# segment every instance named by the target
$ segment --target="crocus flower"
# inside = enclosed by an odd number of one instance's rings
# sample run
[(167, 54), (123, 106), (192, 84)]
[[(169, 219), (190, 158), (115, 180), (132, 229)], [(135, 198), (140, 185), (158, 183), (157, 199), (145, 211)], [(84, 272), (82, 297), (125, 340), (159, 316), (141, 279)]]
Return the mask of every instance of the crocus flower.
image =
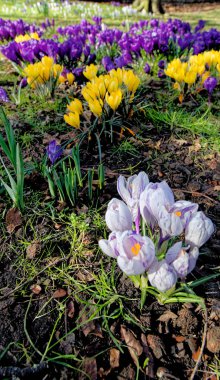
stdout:
[(140, 209), (139, 203), (141, 194), (145, 189), (149, 183), (149, 180), (147, 174), (141, 171), (138, 175), (134, 175), (130, 177), (126, 180), (122, 175), (118, 177), (117, 184), (117, 189), (119, 194), (124, 201), (128, 206), (131, 212), (133, 220), (136, 224), (136, 229), (138, 233), (139, 231)]
[(159, 213), (158, 220), (158, 224), (162, 232), (162, 236), (177, 236), (182, 233), (193, 214), (197, 212), (198, 208), (198, 204), (193, 203), (188, 201), (178, 201), (170, 205), (162, 205)]
[(111, 94), (106, 93), (106, 101), (107, 103), (111, 108), (114, 111), (118, 108), (122, 100), (122, 93), (121, 89), (117, 89), (116, 91), (111, 92)]
[(132, 229), (132, 217), (131, 213), (129, 209), (124, 202), (115, 198), (114, 198), (109, 202), (105, 217), (106, 223), (108, 227), (111, 231), (121, 231), (121, 232)]
[(148, 278), (151, 285), (157, 288), (160, 292), (165, 292), (174, 287), (177, 281), (177, 276), (176, 272), (173, 267), (169, 265), (166, 261), (167, 260), (164, 260), (160, 261), (155, 261), (148, 271)]
[(145, 73), (148, 74), (150, 73), (151, 69), (150, 65), (147, 63), (146, 62), (144, 69)]
[(183, 279), (184, 278), (194, 269), (199, 255), (199, 251), (197, 247), (195, 247), (188, 251), (189, 247), (182, 247), (182, 242), (177, 242), (169, 249), (168, 250), (166, 256), (166, 262), (172, 266), (175, 270), (179, 278)]
[(124, 231), (118, 240), (118, 248), (119, 254), (117, 258), (117, 262), (122, 271), (129, 275), (138, 275), (144, 273), (150, 266), (153, 262), (155, 258), (155, 250), (154, 245), (150, 238), (136, 234), (131, 231)]
[(110, 234), (108, 240), (103, 239), (99, 240), (99, 246), (102, 251), (107, 255), (111, 257), (116, 258), (119, 256), (117, 245), (118, 240), (121, 234), (121, 232), (113, 232), (111, 233)]
[(163, 60), (161, 60), (158, 62), (158, 66), (160, 69), (164, 69), (165, 67), (165, 61)]
[(57, 159), (61, 156), (63, 151), (61, 146), (60, 145), (56, 143), (56, 140), (52, 140), (49, 144), (47, 148), (47, 153), (48, 157), (53, 165)]
[(174, 197), (173, 193), (171, 189), (165, 181), (160, 182), (162, 183), (149, 183), (146, 188), (141, 194), (140, 199), (140, 212), (142, 216), (146, 223), (153, 227), (159, 219), (160, 212), (162, 206), (172, 205), (174, 202)]
[(8, 102), (9, 102), (9, 99), (7, 94), (5, 90), (1, 87), (0, 88), (0, 102), (5, 102), (3, 103)]
[(218, 83), (216, 78), (214, 77), (209, 77), (204, 81), (203, 85), (204, 87), (209, 93), (210, 94), (212, 93), (214, 89), (217, 85), (217, 83)]
[(197, 212), (190, 220), (186, 227), (185, 234), (185, 239), (186, 243), (193, 247), (195, 246), (200, 247), (206, 243), (214, 232), (214, 226), (211, 220), (207, 217), (205, 215), (203, 212)]

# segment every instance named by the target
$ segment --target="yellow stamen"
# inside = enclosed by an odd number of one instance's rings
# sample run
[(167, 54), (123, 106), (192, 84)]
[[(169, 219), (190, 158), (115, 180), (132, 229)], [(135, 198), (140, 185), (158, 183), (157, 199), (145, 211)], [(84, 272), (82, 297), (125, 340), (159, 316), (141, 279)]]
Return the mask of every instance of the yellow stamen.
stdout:
[(181, 217), (182, 215), (181, 211), (176, 211), (175, 214), (176, 216)]
[(139, 243), (135, 243), (132, 247), (131, 250), (134, 256), (135, 254), (135, 256), (138, 255), (141, 248), (140, 244)]

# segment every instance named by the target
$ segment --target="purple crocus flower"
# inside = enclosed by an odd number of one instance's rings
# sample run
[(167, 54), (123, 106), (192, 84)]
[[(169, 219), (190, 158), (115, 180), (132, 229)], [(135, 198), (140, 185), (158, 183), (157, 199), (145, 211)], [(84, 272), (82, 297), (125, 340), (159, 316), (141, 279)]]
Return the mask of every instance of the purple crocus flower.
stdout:
[(113, 232), (111, 233), (110, 234), (108, 240), (103, 239), (99, 240), (99, 246), (102, 251), (107, 255), (111, 257), (116, 258), (119, 256), (117, 245), (118, 240), (121, 235), (121, 232)]
[(149, 64), (147, 63), (146, 62), (144, 69), (144, 70), (146, 74), (150, 74), (151, 68)]
[(154, 245), (151, 239), (145, 236), (138, 235), (140, 234), (135, 234), (131, 231), (124, 231), (118, 240), (118, 248), (119, 254), (117, 258), (117, 262), (122, 271), (128, 275), (138, 275), (144, 273), (150, 266), (153, 262), (155, 258), (155, 250)]
[(59, 158), (62, 154), (63, 150), (61, 146), (60, 145), (56, 143), (56, 140), (52, 140), (49, 144), (46, 151), (47, 151), (48, 158), (49, 158), (52, 164), (53, 165)]
[(5, 90), (1, 87), (0, 88), (0, 102), (5, 102), (3, 103), (8, 102), (9, 102), (9, 99), (7, 94)]
[(148, 278), (151, 285), (155, 287), (161, 292), (165, 292), (169, 290), (174, 287), (177, 281), (177, 276), (176, 272), (173, 267), (166, 262), (166, 260), (161, 260), (163, 261), (155, 261), (148, 271)]
[(165, 61), (163, 60), (161, 60), (158, 62), (158, 66), (160, 69), (164, 69), (165, 67)]
[(149, 180), (147, 174), (141, 171), (138, 175), (134, 175), (130, 177), (126, 181), (125, 177), (121, 176), (119, 176), (117, 183), (117, 189), (119, 194), (124, 201), (128, 206), (128, 207), (131, 212), (134, 223), (135, 221), (136, 227), (136, 231), (139, 232), (140, 212), (140, 208), (139, 203), (141, 194), (145, 189), (149, 183)]
[(183, 279), (184, 278), (195, 268), (197, 260), (199, 255), (199, 251), (197, 247), (195, 247), (189, 250), (189, 247), (182, 247), (182, 242), (177, 242), (169, 249), (168, 250), (166, 256), (166, 262), (174, 268), (179, 278)]
[(217, 85), (217, 83), (218, 83), (216, 78), (214, 77), (209, 77), (204, 81), (203, 85), (205, 89), (210, 93), (208, 94), (212, 94), (212, 93), (214, 89)]
[(185, 234), (185, 239), (186, 243), (193, 247), (195, 246), (200, 247), (206, 243), (214, 232), (215, 229), (211, 219), (207, 218), (203, 212), (196, 212), (190, 220), (186, 227)]
[(185, 228), (187, 224), (193, 215), (197, 212), (198, 208), (198, 204), (182, 200), (184, 201), (178, 201), (172, 204), (168, 205), (162, 205), (158, 215), (158, 224), (161, 229), (163, 237), (168, 236), (177, 236), (181, 234)]
[(144, 191), (140, 194), (140, 212), (142, 216), (146, 223), (153, 227), (159, 219), (162, 206), (168, 206), (174, 204), (174, 197), (173, 193), (171, 189), (165, 181), (158, 183), (149, 183)]
[(160, 70), (162, 69), (158, 70), (158, 78), (162, 79), (166, 77), (165, 72), (164, 74), (164, 70)]
[(132, 216), (130, 211), (126, 204), (122, 201), (118, 199), (114, 198), (109, 202), (105, 217), (106, 223), (108, 227), (111, 231), (117, 231), (121, 232), (132, 229)]

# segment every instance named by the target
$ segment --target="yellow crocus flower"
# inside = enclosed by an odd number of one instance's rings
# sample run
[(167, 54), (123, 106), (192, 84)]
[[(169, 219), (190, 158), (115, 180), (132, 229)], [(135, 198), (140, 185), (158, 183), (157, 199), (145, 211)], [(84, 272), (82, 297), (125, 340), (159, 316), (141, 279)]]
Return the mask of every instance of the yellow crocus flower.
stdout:
[(39, 33), (34, 32), (36, 33), (30, 33), (30, 35), (27, 34), (23, 35), (19, 35), (15, 37), (15, 42), (19, 43), (30, 40), (31, 39), (41, 40), (40, 39), (40, 38), (38, 34)]
[(96, 77), (98, 70), (98, 66), (97, 66), (93, 64), (92, 64), (88, 66), (85, 67), (87, 68), (83, 71), (83, 75), (89, 80), (91, 80)]
[(118, 79), (115, 77), (111, 79), (108, 86), (108, 92), (110, 93), (114, 92), (118, 90), (119, 84)]
[(135, 93), (140, 83), (140, 79), (134, 74), (132, 70), (130, 70), (125, 73), (124, 72), (123, 81), (124, 83), (130, 92)]
[(68, 110), (74, 113), (75, 112), (80, 113), (78, 114), (82, 114), (83, 110), (82, 102), (78, 99), (75, 98), (69, 105), (67, 105)]
[(64, 117), (65, 122), (73, 127), (77, 128), (77, 130), (80, 126), (80, 120), (79, 113), (75, 112), (70, 112), (69, 114), (65, 114)]
[(102, 113), (102, 107), (100, 103), (96, 98), (95, 100), (91, 101), (88, 102), (89, 107), (91, 111), (95, 116), (100, 117)]
[(118, 89), (118, 90), (111, 93), (112, 94), (106, 93), (106, 101), (109, 106), (115, 111), (119, 106), (122, 100), (122, 93), (121, 89)]
[(184, 79), (185, 83), (190, 84), (194, 84), (196, 80), (197, 76), (197, 73), (194, 71), (188, 71), (185, 75)]
[(67, 73), (66, 77), (67, 76), (68, 83), (71, 85), (72, 85), (75, 79), (75, 77), (73, 73)]

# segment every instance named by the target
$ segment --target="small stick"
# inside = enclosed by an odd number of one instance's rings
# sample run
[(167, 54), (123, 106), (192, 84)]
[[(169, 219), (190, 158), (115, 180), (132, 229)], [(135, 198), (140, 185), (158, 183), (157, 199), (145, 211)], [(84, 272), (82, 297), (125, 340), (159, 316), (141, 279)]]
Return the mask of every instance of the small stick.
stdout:
[(172, 189), (175, 193), (175, 191), (179, 191), (179, 190), (183, 192), (183, 193), (187, 193), (192, 194), (193, 197), (193, 193), (195, 196), (200, 196), (204, 197), (217, 204), (218, 204), (218, 201), (215, 200), (204, 194), (194, 191), (189, 191), (181, 189)]
[(195, 366), (189, 380), (194, 380), (194, 378), (198, 369), (200, 363), (202, 358), (203, 352), (205, 347), (207, 331), (207, 324), (208, 318), (207, 309), (205, 304), (205, 302), (203, 306), (204, 308), (204, 315), (205, 313), (204, 322), (204, 328), (201, 347), (200, 353)]

